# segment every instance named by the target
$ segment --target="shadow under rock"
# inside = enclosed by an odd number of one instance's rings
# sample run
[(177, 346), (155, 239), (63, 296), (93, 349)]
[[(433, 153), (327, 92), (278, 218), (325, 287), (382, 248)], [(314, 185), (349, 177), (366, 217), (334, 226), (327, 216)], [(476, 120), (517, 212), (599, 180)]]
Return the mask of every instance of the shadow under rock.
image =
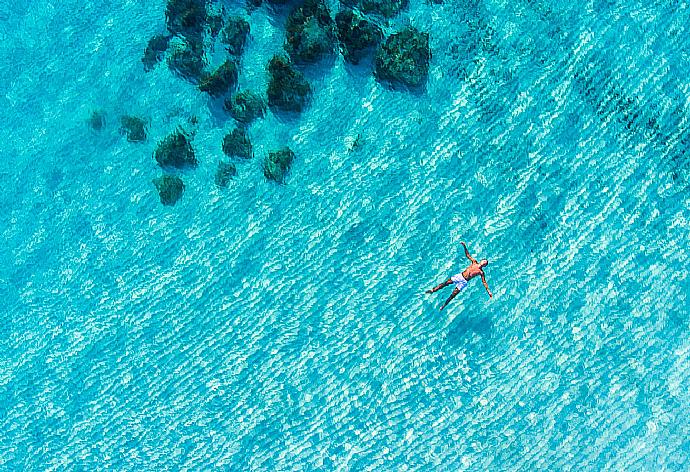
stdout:
[(224, 108), (224, 101), (232, 95), (230, 92), (229, 94), (225, 94), (219, 97), (207, 97), (207, 104), (211, 117), (212, 121), (215, 126), (222, 127), (229, 121), (234, 121), (228, 112)]

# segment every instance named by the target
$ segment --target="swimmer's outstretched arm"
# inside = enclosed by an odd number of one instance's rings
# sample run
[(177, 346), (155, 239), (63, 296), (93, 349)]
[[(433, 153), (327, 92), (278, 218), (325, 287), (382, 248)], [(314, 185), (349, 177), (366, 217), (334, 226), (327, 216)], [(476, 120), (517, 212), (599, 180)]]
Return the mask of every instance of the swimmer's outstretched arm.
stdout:
[(489, 288), (485, 278), (485, 276), (482, 272), (481, 277), (481, 279), (484, 286), (489, 296), (492, 298), (492, 294)]
[(476, 264), (477, 264), (477, 261), (470, 255), (466, 246), (464, 242), (461, 242), (462, 245), (464, 249), (466, 257), (471, 261)]
[(457, 287), (453, 290), (453, 291), (449, 297), (440, 308), (440, 311), (442, 311), (448, 304), (460, 291)]

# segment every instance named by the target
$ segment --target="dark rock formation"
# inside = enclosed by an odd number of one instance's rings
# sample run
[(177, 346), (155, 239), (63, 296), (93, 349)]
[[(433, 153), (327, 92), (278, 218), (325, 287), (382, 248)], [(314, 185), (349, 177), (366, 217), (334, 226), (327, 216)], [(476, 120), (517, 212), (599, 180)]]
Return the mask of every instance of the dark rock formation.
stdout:
[(301, 112), (308, 102), (312, 92), (311, 87), (302, 73), (296, 70), (289, 61), (280, 56), (275, 56), (269, 61), (268, 68), (270, 78), (267, 92), (268, 102), (270, 106), (283, 111)]
[(212, 14), (207, 16), (207, 22), (209, 33), (212, 38), (216, 38), (222, 29), (224, 24), (224, 21), (222, 13)]
[(241, 128), (236, 128), (224, 137), (222, 147), (224, 153), (228, 156), (233, 156), (248, 159), (253, 156), (252, 145), (245, 130)]
[(207, 18), (206, 0), (168, 0), (166, 10), (166, 25), (171, 34), (184, 36), (190, 39), (195, 38), (200, 39), (206, 26)]
[(415, 87), (422, 85), (427, 79), (429, 63), (431, 56), (428, 33), (419, 32), (416, 28), (410, 26), (397, 33), (391, 34), (377, 52), (375, 60), (375, 75), (378, 80)]
[(188, 136), (182, 131), (178, 129), (159, 143), (155, 151), (154, 156), (158, 164), (162, 167), (171, 167), (178, 168), (195, 167), (198, 165), (193, 148), (191, 146)]
[(379, 27), (354, 12), (350, 9), (342, 9), (336, 16), (336, 21), (338, 37), (341, 44), (341, 51), (346, 61), (351, 63), (356, 64), (369, 52), (379, 45), (383, 37), (383, 33)]
[(324, 55), (333, 51), (335, 42), (335, 27), (328, 8), (322, 0), (305, 0), (303, 4), (295, 8), (288, 17), (286, 25), (286, 39), (285, 48), (292, 60), (298, 63), (314, 63)]
[(168, 47), (171, 37), (170, 35), (155, 35), (149, 39), (145, 50), (141, 60), (144, 66), (144, 70), (147, 72), (151, 71), (155, 66), (158, 63), (162, 60), (164, 54)]
[(220, 161), (222, 162), (219, 162), (214, 181), (217, 186), (222, 188), (227, 187), (230, 181), (237, 173), (235, 165), (232, 163)]
[(185, 189), (183, 182), (179, 177), (171, 175), (164, 175), (161, 177), (152, 180), (159, 194), (160, 200), (163, 205), (170, 206), (174, 205), (181, 197)]
[(295, 154), (287, 146), (285, 148), (269, 153), (264, 162), (263, 170), (266, 178), (280, 183), (284, 183), (286, 177), (290, 170)]
[(227, 46), (226, 47), (229, 53), (235, 56), (239, 56), (242, 54), (246, 41), (248, 35), (250, 31), (250, 25), (244, 18), (237, 16), (233, 16), (228, 19), (225, 28), (221, 31), (220, 41)]
[(203, 42), (199, 40), (188, 40), (176, 45), (168, 58), (168, 64), (170, 69), (179, 76), (192, 83), (196, 84), (204, 75), (204, 69), (206, 65), (204, 58)]
[(121, 126), (120, 131), (126, 134), (128, 142), (143, 142), (147, 140), (146, 127), (146, 122), (141, 118), (134, 116), (125, 115), (120, 118)]
[(106, 123), (105, 117), (105, 113), (101, 110), (94, 110), (87, 121), (88, 125), (95, 131), (101, 131), (104, 127)]
[(218, 97), (228, 92), (236, 86), (238, 77), (237, 65), (233, 61), (227, 60), (214, 72), (203, 76), (199, 84), (199, 89), (204, 92), (206, 92), (213, 97)]
[(266, 104), (264, 100), (259, 94), (247, 90), (234, 94), (231, 98), (226, 100), (224, 104), (225, 110), (237, 121), (244, 124), (248, 124), (256, 119), (265, 116)]

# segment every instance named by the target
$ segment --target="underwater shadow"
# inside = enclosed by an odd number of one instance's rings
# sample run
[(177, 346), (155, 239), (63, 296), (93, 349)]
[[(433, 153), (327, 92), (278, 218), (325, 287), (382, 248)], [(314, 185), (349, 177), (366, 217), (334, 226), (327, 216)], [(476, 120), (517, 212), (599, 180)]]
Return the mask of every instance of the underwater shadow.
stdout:
[(466, 316), (462, 313), (455, 317), (448, 328), (446, 339), (449, 345), (457, 347), (464, 347), (468, 345), (472, 345), (488, 343), (493, 338), (494, 326), (491, 317), (484, 315), (476, 315)]

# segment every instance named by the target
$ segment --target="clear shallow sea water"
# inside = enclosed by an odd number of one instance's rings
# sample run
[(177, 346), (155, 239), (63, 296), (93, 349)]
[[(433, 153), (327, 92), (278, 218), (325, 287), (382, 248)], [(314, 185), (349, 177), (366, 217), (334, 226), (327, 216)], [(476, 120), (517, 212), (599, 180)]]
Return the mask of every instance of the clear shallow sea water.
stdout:
[[(161, 65), (145, 74), (140, 59), (149, 36), (164, 31), (165, 2), (18, 2), (7, 3), (0, 14), (0, 228), (4, 244), (0, 256), (0, 469), (14, 470), (687, 470), (690, 465), (690, 346), (688, 324), (690, 202), (689, 5), (685, 2), (534, 2), (450, 1), (433, 5), (416, 0), (385, 28), (388, 33), (409, 22), (429, 34), (433, 57), (426, 89), (417, 93), (390, 90), (373, 80), (370, 66), (348, 67), (339, 56), (307, 71), (316, 91), (311, 107), (296, 120), (270, 114), (250, 127), (256, 158), (237, 164), (238, 175), (225, 191), (212, 184), (223, 136), (234, 124), (212, 101)], [(175, 207), (162, 207), (150, 180), (162, 174), (152, 156), (157, 142), (193, 115), (199, 119), (193, 143), (201, 166), (182, 174), (187, 190)], [(281, 49), (284, 18), (262, 7), (251, 14), (252, 36), (241, 62), (240, 85), (266, 89), (265, 62)], [(477, 280), (440, 314), (437, 309), (452, 289), (429, 296), (422, 293), (465, 266), (460, 240), (478, 257), (488, 257), (487, 279), (495, 295), (490, 302)], [(285, 186), (265, 181), (260, 166), (266, 151), (288, 144), (298, 155)], [(119, 116), (141, 114), (150, 121), (148, 142), (134, 145), (119, 133)], [(107, 126), (95, 133), (85, 122), (95, 108), (106, 112)], [(357, 134), (363, 145), (350, 151)], [(230, 13), (243, 5), (226, 3)]]

